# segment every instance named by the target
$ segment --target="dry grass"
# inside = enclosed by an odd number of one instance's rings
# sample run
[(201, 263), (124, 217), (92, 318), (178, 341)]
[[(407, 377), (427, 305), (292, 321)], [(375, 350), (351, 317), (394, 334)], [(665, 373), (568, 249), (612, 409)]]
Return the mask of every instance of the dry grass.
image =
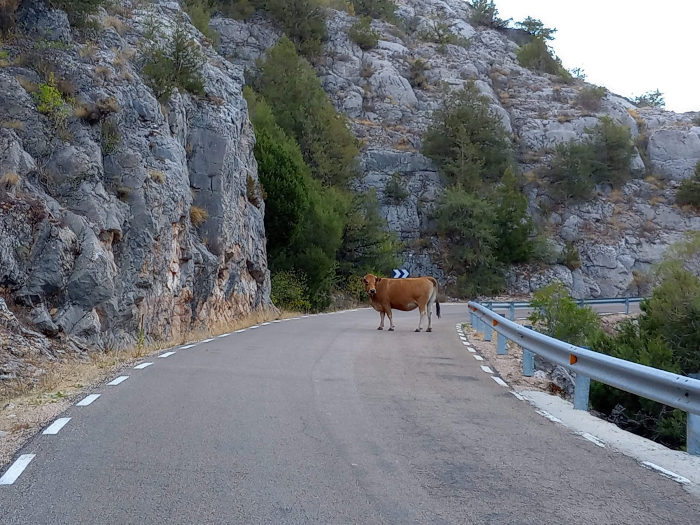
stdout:
[(402, 151), (417, 151), (408, 138), (403, 137), (394, 143), (393, 147), (397, 150)]
[(31, 93), (36, 92), (38, 88), (37, 84), (33, 82), (26, 77), (21, 75), (16, 77), (19, 83), (26, 92)]
[(192, 205), (190, 208), (190, 216), (192, 223), (195, 227), (199, 227), (208, 219), (208, 215), (207, 211), (202, 208)]
[(18, 174), (13, 172), (10, 172), (0, 177), (0, 186), (8, 190), (14, 188), (19, 182), (20, 178)]
[(24, 128), (24, 123), (18, 120), (10, 120), (8, 121), (4, 121), (0, 123), (0, 127), (8, 129), (23, 130)]
[(115, 16), (108, 15), (103, 20), (103, 26), (106, 28), (113, 28), (121, 37), (125, 34), (128, 29), (127, 25)]
[(160, 170), (149, 170), (148, 173), (150, 178), (155, 182), (161, 184), (165, 182), (166, 178), (166, 176), (164, 172)]

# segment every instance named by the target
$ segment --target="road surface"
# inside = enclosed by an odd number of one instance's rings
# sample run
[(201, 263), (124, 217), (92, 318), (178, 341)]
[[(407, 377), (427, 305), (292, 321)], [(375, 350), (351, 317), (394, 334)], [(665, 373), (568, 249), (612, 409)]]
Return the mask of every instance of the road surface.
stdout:
[(608, 448), (602, 449), (536, 414), (532, 407), (495, 382), (459, 341), (454, 325), (468, 318), (465, 305), (445, 305), (432, 333), (414, 333), (418, 312), (396, 314), (397, 332), (376, 331), (379, 315), (367, 309), (273, 323), (204, 342), (163, 358), (154, 356), (146, 368), (122, 371), (129, 379), (94, 390), (100, 396), (88, 406), (74, 406), (60, 417), (72, 419), (54, 435), (37, 434), (17, 455), (35, 454), (31, 462), (12, 485), (0, 485), (0, 523), (5, 524), (191, 523), (205, 524), (260, 523), (393, 524), (428, 523), (447, 524), (698, 523), (700, 503), (676, 483), (639, 466), (635, 461)]

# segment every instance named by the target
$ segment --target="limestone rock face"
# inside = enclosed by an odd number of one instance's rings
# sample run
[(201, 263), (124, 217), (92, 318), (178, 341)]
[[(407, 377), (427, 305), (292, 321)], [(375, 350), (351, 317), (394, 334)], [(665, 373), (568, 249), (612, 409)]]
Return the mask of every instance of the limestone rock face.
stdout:
[[(94, 42), (84, 43), (71, 32), (63, 12), (49, 9), (41, 2), (26, 2), (17, 19), (27, 33), (58, 43), (43, 51), (57, 78), (72, 88), (75, 108), (88, 108), (87, 114), (69, 114), (62, 125), (38, 111), (30, 87), (43, 81), (30, 65), (0, 68), (0, 175), (13, 174), (12, 182), (0, 186), (0, 295), (14, 310), (20, 322), (30, 327), (33, 340), (76, 348), (119, 348), (134, 345), (141, 336), (147, 340), (175, 338), (195, 328), (210, 328), (272, 304), (266, 258), (263, 203), (252, 204), (247, 197), (247, 186), (259, 184), (253, 150), (255, 140), (242, 93), (243, 70), (203, 45), (205, 96), (175, 92), (169, 101), (161, 105), (141, 76), (143, 35), (154, 18), (167, 34), (181, 14), (178, 2), (155, 1), (146, 9), (134, 4), (131, 16), (121, 17), (120, 33), (109, 26)], [(185, 20), (185, 28), (198, 43), (204, 38)], [(206, 220), (193, 222), (194, 209)], [(89, 112), (104, 107), (95, 119)], [(5, 358), (4, 347), (0, 349), (0, 364)]]

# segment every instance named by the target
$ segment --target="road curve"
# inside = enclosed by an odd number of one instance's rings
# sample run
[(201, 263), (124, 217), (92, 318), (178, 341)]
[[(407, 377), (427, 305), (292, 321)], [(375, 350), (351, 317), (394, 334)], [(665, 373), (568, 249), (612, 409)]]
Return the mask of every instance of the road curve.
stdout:
[(418, 313), (396, 314), (397, 332), (377, 331), (378, 315), (369, 309), (269, 324), (199, 344), (163, 358), (153, 357), (151, 366), (121, 372), (129, 378), (94, 391), (101, 396), (87, 406), (73, 406), (61, 418), (72, 418), (54, 435), (37, 434), (17, 455), (34, 454), (34, 458), (14, 484), (0, 486), (0, 521), (4, 524), (187, 523), (334, 523), (475, 523), (577, 523), (696, 524), (700, 503), (676, 483), (639, 466), (635, 461), (609, 449), (602, 449), (542, 417), (491, 378), (460, 342), (454, 325), (467, 317), (465, 305), (445, 305), (432, 333), (414, 333)]

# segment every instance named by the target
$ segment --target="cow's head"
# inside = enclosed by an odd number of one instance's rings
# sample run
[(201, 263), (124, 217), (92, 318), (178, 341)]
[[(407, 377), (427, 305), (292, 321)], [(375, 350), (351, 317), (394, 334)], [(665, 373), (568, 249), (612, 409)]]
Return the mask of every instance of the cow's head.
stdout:
[(366, 291), (368, 292), (370, 296), (374, 296), (376, 293), (376, 285), (381, 281), (382, 277), (377, 277), (372, 274), (368, 274), (363, 277), (362, 281), (365, 286)]

